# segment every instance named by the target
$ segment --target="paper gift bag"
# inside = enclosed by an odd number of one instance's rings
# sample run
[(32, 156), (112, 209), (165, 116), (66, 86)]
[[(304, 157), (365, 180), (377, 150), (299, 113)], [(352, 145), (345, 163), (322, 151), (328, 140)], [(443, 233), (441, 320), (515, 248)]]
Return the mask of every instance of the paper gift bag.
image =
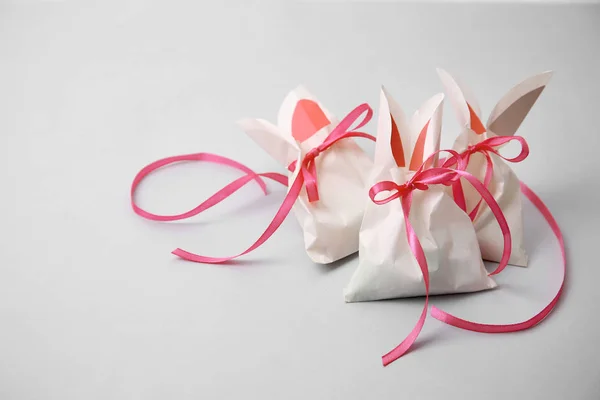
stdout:
[[(430, 283), (430, 294), (438, 294), (480, 291), (497, 286), (484, 268), (472, 222), (440, 185), (414, 192), (409, 217), (410, 222), (423, 247), (428, 267)], [(380, 206), (368, 200), (359, 236), (359, 264), (344, 292), (346, 302), (353, 302), (426, 295), (422, 272), (408, 242), (401, 201), (393, 201)], [(382, 89), (380, 100), (374, 166), (369, 178), (369, 186), (382, 181), (391, 181), (402, 185), (414, 174), (428, 157), (439, 149), (442, 114), (443, 94), (435, 95), (419, 109), (408, 124), (399, 105)], [(435, 156), (429, 164), (434, 165), (436, 161)]]
[[(461, 153), (468, 148), (495, 136), (513, 136), (535, 102), (548, 83), (552, 73), (547, 71), (525, 80), (513, 88), (500, 100), (492, 111), (485, 127), (482, 122), (480, 108), (469, 90), (450, 76), (446, 71), (438, 69), (438, 73), (446, 92), (450, 99), (461, 128), (461, 132), (455, 142), (453, 149)], [(524, 248), (522, 209), (519, 180), (506, 162), (498, 154), (488, 153), (492, 163), (492, 176), (487, 188), (492, 194), (500, 206), (509, 225), (512, 238), (512, 248), (509, 263), (520, 266), (527, 266), (528, 257)], [(469, 185), (462, 185), (468, 212), (474, 211), (473, 220), (483, 259), (498, 262), (501, 258), (503, 250), (502, 243), (497, 240), (500, 230), (488, 206), (480, 202), (481, 196)], [(485, 154), (471, 154), (467, 170), (483, 181), (486, 174), (487, 162)]]
[[(312, 201), (304, 189), (293, 206), (293, 210), (303, 230), (306, 251), (314, 262), (323, 264), (335, 261), (354, 253), (358, 250), (358, 235), (366, 201), (366, 186), (368, 174), (372, 168), (372, 161), (353, 139), (349, 138), (339, 141), (315, 158), (316, 170), (318, 177), (318, 200)], [(279, 111), (277, 127), (262, 119), (246, 119), (239, 122), (241, 128), (268, 153), (289, 170), (289, 181), (292, 182), (300, 171), (299, 165), (307, 153), (321, 145), (338, 123), (333, 115), (323, 107), (318, 100), (302, 87), (298, 87), (286, 97)]]

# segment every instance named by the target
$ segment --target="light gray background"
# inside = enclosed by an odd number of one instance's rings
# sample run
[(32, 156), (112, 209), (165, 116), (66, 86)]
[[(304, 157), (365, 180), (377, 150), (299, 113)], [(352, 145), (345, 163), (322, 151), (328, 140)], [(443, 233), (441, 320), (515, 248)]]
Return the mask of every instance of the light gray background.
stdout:
[[(133, 1), (92, 3), (78, 2), (0, 3), (0, 211), (0, 399), (508, 399), (600, 399), (598, 216), (598, 121), (600, 106), (600, 8), (588, 6), (328, 4), (177, 3), (150, 4)], [(540, 327), (518, 334), (488, 335), (460, 331), (429, 318), (413, 352), (385, 369), (379, 357), (399, 343), (416, 322), (423, 299), (344, 305), (342, 291), (358, 261), (355, 256), (331, 266), (315, 265), (305, 256), (299, 225), (291, 216), (268, 243), (233, 266), (209, 266), (179, 261), (169, 253), (175, 246), (210, 255), (228, 255), (247, 247), (263, 230), (283, 198), (284, 188), (273, 186), (266, 198), (251, 184), (233, 198), (188, 223), (162, 224), (142, 220), (129, 209), (129, 186), (135, 173), (145, 164), (168, 155), (205, 151), (227, 155), (260, 171), (283, 170), (233, 124), (238, 118), (252, 116), (274, 120), (281, 100), (296, 84), (303, 83), (340, 117), (364, 100), (377, 107), (379, 85), (384, 83), (409, 113), (441, 87), (434, 70), (440, 65), (465, 80), (477, 95), (486, 114), (512, 85), (534, 73), (552, 68), (556, 74), (520, 130), (531, 146), (531, 157), (514, 169), (547, 203), (564, 231), (569, 253), (569, 276), (566, 294), (556, 311)], [(557, 243), (536, 210), (527, 202), (525, 218), (530, 269), (512, 267), (498, 277), (499, 290), (473, 295), (434, 297), (433, 304), (464, 317), (491, 323), (515, 323), (538, 312), (557, 291), (561, 273)], [(186, 210), (240, 174), (221, 167), (206, 164), (171, 167), (153, 176), (139, 189), (140, 204), (162, 214)], [(451, 144), (457, 127), (447, 106), (444, 145)]]

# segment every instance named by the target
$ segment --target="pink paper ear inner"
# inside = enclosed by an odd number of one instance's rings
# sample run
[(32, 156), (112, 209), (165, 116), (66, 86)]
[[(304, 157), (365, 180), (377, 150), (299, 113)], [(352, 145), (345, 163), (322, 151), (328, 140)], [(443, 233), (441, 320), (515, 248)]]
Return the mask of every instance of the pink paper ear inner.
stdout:
[(477, 134), (483, 134), (486, 130), (485, 126), (484, 126), (479, 118), (470, 105), (470, 104), (467, 103), (470, 115), (470, 119), (471, 129)]
[(316, 102), (308, 99), (303, 99), (298, 101), (292, 117), (292, 135), (297, 141), (302, 142), (308, 139), (324, 127), (330, 124), (330, 122)]
[(422, 129), (419, 135), (412, 154), (411, 159), (409, 170), (416, 171), (420, 167), (424, 160), (424, 148), (427, 134), (428, 126), (430, 121), (428, 121)]
[(390, 143), (393, 156), (398, 167), (405, 167), (405, 160), (401, 138), (400, 134), (394, 119), (390, 113), (391, 122), (392, 126), (391, 131), (391, 136)]

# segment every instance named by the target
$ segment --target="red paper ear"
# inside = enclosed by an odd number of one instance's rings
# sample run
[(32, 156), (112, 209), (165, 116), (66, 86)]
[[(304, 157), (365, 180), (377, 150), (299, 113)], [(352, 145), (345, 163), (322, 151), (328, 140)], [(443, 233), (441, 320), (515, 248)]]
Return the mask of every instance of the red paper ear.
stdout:
[(308, 139), (321, 129), (330, 124), (330, 122), (317, 103), (308, 99), (303, 99), (298, 101), (292, 119), (292, 135), (297, 141), (302, 142)]
[(400, 133), (398, 129), (395, 121), (392, 115), (390, 115), (392, 127), (391, 133), (391, 137), (390, 142), (392, 153), (398, 167), (405, 167), (405, 160), (403, 148)]
[(411, 158), (409, 170), (416, 171), (421, 165), (424, 161), (424, 152), (425, 142), (427, 135), (428, 125), (429, 127), (429, 120), (422, 129), (415, 144)]
[(477, 134), (483, 134), (486, 130), (485, 126), (482, 123), (480, 119), (470, 105), (467, 103), (470, 115), (470, 121), (471, 129)]

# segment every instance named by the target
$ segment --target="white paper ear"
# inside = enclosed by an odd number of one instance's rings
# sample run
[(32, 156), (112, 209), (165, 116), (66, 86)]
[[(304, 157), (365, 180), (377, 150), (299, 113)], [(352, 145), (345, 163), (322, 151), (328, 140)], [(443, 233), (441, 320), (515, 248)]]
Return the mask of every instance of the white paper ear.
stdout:
[(292, 162), (296, 159), (299, 150), (294, 140), (289, 136), (283, 133), (274, 125), (262, 119), (243, 119), (237, 123), (252, 139), (268, 153), (286, 168)]
[[(416, 171), (426, 159), (433, 153), (439, 150), (440, 142), (444, 94), (440, 93), (435, 95), (424, 103), (421, 107), (413, 116), (410, 123), (411, 141), (412, 152), (411, 153), (409, 170)], [(431, 162), (429, 166), (437, 163), (437, 155)]]
[(449, 73), (438, 67), (437, 72), (446, 93), (449, 97), (459, 123), (461, 127), (467, 127), (480, 134), (486, 131), (481, 121), (481, 112), (478, 103), (470, 90), (464, 85), (460, 85)]
[(487, 123), (488, 129), (497, 135), (504, 136), (513, 136), (553, 75), (553, 71), (546, 71), (523, 81), (510, 90), (498, 103), (492, 111)]
[(380, 102), (378, 115), (377, 138), (375, 151), (374, 164), (385, 169), (390, 169), (394, 167), (406, 167), (408, 160), (407, 154), (410, 154), (410, 134), (404, 113), (398, 103), (388, 94), (386, 90), (382, 86), (380, 94)]
[(317, 99), (302, 86), (299, 86), (287, 95), (282, 104), (278, 116), (278, 126), (282, 132), (288, 135), (298, 142), (301, 143), (307, 140), (322, 129), (326, 128), (328, 134), (336, 124), (334, 116), (327, 110), (322, 105)]

